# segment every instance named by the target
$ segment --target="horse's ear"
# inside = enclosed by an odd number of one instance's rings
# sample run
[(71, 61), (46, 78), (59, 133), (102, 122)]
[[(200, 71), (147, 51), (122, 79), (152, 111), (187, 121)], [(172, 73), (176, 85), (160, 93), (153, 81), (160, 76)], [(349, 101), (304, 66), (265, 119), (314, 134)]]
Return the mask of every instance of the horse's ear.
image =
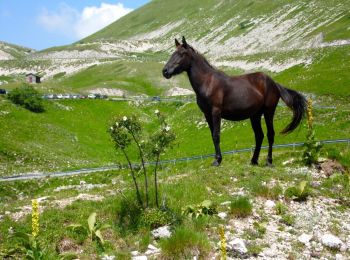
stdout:
[(182, 36), (182, 46), (185, 48), (187, 48), (188, 45), (184, 36)]
[(180, 45), (179, 41), (175, 38), (175, 43), (176, 47), (179, 47)]

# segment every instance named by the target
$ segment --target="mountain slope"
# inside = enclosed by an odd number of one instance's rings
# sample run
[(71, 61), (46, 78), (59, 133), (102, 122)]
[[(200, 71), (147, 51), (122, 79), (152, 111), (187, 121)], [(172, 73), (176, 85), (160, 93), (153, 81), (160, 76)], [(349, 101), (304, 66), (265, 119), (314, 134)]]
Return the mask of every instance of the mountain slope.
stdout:
[(1, 41), (0, 42), (0, 60), (9, 60), (18, 58), (22, 58), (33, 52), (34, 52), (34, 50), (29, 48), (23, 47), (5, 42)]
[(308, 47), (319, 47), (325, 45), (324, 41), (345, 40), (350, 38), (350, 3), (344, 0), (322, 1), (292, 1), (288, 0), (270, 1), (208, 1), (184, 1), (156, 0), (140, 8), (98, 32), (79, 42), (84, 43), (100, 41), (116, 41), (125, 40), (133, 42), (144, 42), (152, 43), (149, 49), (153, 51), (160, 50), (167, 50), (173, 43), (173, 38), (186, 35), (200, 51), (210, 54), (216, 58), (234, 54), (249, 54), (275, 50), (297, 49)]

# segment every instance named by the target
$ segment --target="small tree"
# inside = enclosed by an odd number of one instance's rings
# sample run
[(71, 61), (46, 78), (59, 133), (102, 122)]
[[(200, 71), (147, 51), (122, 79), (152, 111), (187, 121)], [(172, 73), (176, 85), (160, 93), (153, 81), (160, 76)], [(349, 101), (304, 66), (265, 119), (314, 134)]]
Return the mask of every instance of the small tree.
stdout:
[[(155, 159), (154, 175), (155, 197), (157, 207), (159, 206), (158, 199), (158, 189), (157, 172), (161, 155), (171, 143), (175, 140), (175, 136), (170, 127), (165, 121), (165, 119), (157, 109), (155, 112), (160, 123), (160, 129), (151, 135), (146, 136), (143, 132), (141, 125), (135, 116), (130, 117), (124, 116), (121, 118), (116, 118), (110, 127), (110, 133), (116, 149), (121, 151), (127, 162), (134, 184), (138, 202), (141, 207), (143, 207), (143, 203), (137, 179), (136, 165), (131, 162), (127, 149), (133, 142), (137, 149), (139, 154), (140, 163), (144, 177), (144, 182), (146, 202), (145, 208), (149, 206), (147, 166), (145, 160), (146, 156), (149, 159)], [(140, 141), (142, 137), (147, 141)]]
[(158, 111), (160, 110), (155, 110), (155, 113), (160, 123), (161, 129), (156, 132), (152, 135), (151, 134), (150, 138), (147, 151), (148, 151), (148, 155), (150, 159), (155, 159), (154, 175), (155, 197), (157, 207), (159, 207), (158, 194), (158, 181), (157, 172), (159, 164), (160, 157), (171, 144), (175, 139), (175, 134), (171, 131), (171, 127), (166, 123), (164, 115), (163, 115)]
[(13, 90), (7, 95), (8, 99), (12, 101), (12, 103), (22, 106), (27, 109), (33, 112), (39, 113), (44, 111), (44, 107), (42, 101), (42, 99), (40, 95), (32, 86), (28, 85), (24, 85), (24, 86), (16, 88)]
[(308, 99), (307, 110), (307, 120), (308, 128), (307, 132), (306, 141), (304, 144), (305, 149), (303, 155), (303, 160), (306, 165), (309, 166), (318, 162), (318, 160), (322, 146), (321, 142), (315, 141), (315, 132), (313, 126), (312, 102), (312, 101), (311, 97)]

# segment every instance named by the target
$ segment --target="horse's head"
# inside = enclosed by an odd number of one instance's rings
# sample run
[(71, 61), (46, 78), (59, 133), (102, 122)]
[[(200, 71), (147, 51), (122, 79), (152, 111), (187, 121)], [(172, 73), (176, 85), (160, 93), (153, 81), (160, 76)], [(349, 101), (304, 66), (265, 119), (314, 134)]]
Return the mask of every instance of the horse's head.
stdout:
[(183, 71), (187, 71), (190, 66), (191, 60), (191, 48), (187, 43), (184, 37), (182, 37), (182, 44), (179, 43), (177, 39), (175, 39), (176, 50), (175, 51), (172, 55), (169, 60), (164, 67), (162, 71), (164, 77), (168, 79), (175, 75), (182, 73)]

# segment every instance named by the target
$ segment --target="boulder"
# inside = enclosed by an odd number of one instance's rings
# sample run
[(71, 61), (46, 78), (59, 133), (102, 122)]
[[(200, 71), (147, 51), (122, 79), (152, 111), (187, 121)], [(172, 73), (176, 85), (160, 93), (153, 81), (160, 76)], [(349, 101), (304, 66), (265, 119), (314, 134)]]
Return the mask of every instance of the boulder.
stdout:
[(325, 246), (330, 247), (328, 248), (340, 249), (342, 247), (343, 243), (339, 238), (331, 234), (326, 234), (321, 237), (321, 243)]
[(160, 227), (156, 229), (151, 231), (152, 234), (155, 239), (164, 238), (169, 238), (171, 235), (170, 227), (168, 226), (163, 226), (161, 227)]

